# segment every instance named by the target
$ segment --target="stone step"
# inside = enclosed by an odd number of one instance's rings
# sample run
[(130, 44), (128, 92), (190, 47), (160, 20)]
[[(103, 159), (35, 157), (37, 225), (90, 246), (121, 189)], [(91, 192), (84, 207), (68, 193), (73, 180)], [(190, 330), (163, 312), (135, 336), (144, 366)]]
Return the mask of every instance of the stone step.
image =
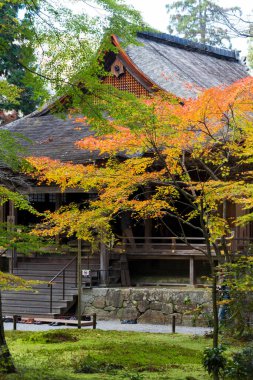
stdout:
[[(46, 292), (51, 288), (48, 285), (48, 283), (42, 283), (32, 287), (33, 291)], [(69, 292), (69, 294), (76, 294), (77, 289), (75, 285), (76, 284), (65, 284), (65, 290)], [(53, 283), (52, 287), (54, 292), (62, 292), (63, 286), (62, 282), (58, 283)]]
[[(12, 273), (18, 276), (27, 276), (29, 275), (41, 277), (52, 277), (52, 278), (58, 274), (58, 272), (53, 271), (49, 270), (45, 270), (39, 271), (40, 270), (21, 269), (15, 269)], [(76, 276), (76, 272), (72, 270), (66, 270), (65, 273), (65, 277), (70, 277), (72, 278)], [(63, 277), (63, 272), (62, 274), (58, 276), (61, 277)]]
[[(29, 293), (20, 295), (19, 293), (20, 299), (22, 296), (22, 301), (28, 301), (32, 302), (40, 300), (42, 302), (46, 302), (50, 300), (50, 295), (48, 291), (48, 294), (44, 293)], [(8, 299), (8, 302), (13, 301), (17, 302), (17, 294), (13, 293), (9, 294), (3, 293), (2, 296), (2, 301), (6, 303)], [(55, 302), (63, 301), (62, 294), (56, 294), (53, 292), (52, 297)], [(73, 295), (64, 294), (64, 301), (72, 301), (73, 299)]]
[[(21, 308), (32, 307), (30, 308), (45, 307), (49, 307), (49, 300), (38, 299), (28, 300), (24, 300), (6, 299), (8, 300), (4, 300), (3, 305), (3, 310), (6, 304), (8, 308), (13, 306), (14, 307)], [(62, 308), (68, 307), (71, 302), (71, 299), (70, 301), (64, 300), (54, 300), (53, 305), (53, 307)]]
[[(13, 315), (13, 314), (30, 316), (35, 315), (40, 316), (50, 315), (50, 294), (52, 289), (52, 313), (54, 316), (66, 313), (69, 309), (75, 303), (77, 298), (76, 279), (76, 263), (74, 262), (65, 270), (65, 291), (63, 300), (63, 274), (59, 275), (53, 283), (51, 289), (48, 284), (65, 266), (71, 262), (74, 256), (48, 256), (46, 257), (40, 256), (25, 258), (27, 257), (18, 258), (18, 267), (14, 270), (14, 274), (19, 276), (26, 280), (35, 280), (44, 281), (44, 283), (34, 285), (33, 290), (29, 292), (23, 291), (24, 292), (7, 291), (3, 292), (2, 299), (3, 311), (4, 315)], [(96, 266), (97, 259), (94, 260), (83, 258), (82, 264), (85, 269), (92, 264)]]
[[(13, 290), (11, 291), (2, 291), (2, 297), (4, 297), (6, 295), (12, 295), (16, 297), (19, 295), (19, 297), (33, 296), (36, 295), (40, 294), (45, 296), (48, 294), (50, 294), (50, 289), (47, 285), (45, 288), (34, 289), (34, 291), (18, 291), (18, 292)], [(77, 294), (77, 289), (75, 288), (65, 288), (65, 295), (72, 296), (72, 297)], [(61, 288), (53, 288), (53, 295), (56, 296), (61, 296), (63, 292), (62, 286)]]
[[(49, 275), (41, 273), (43, 274), (40, 275), (32, 272), (30, 273), (26, 273), (18, 274), (20, 273), (15, 273), (15, 275), (19, 276), (26, 280), (34, 280), (43, 281), (47, 283), (51, 281), (52, 280), (54, 276), (50, 274)], [(66, 274), (65, 279), (65, 283), (71, 284), (75, 284), (75, 276), (67, 276)], [(54, 282), (55, 283), (62, 283), (62, 276), (58, 276)]]
[[(18, 264), (25, 263), (30, 263), (34, 264), (39, 263), (45, 263), (56, 264), (60, 263), (64, 265), (65, 264), (67, 264), (77, 256), (75, 255), (71, 255), (71, 256), (63, 254), (60, 254), (56, 256), (45, 256), (45, 255), (33, 257), (19, 257), (18, 260)], [(99, 256), (97, 255), (82, 255), (82, 260), (91, 262), (94, 261), (99, 261)]]
[[(50, 314), (50, 307), (45, 307), (37, 306), (39, 307), (34, 306), (34, 307), (19, 305), (11, 305), (7, 307), (4, 304), (2, 310), (3, 315), (18, 315), (22, 314), (31, 315), (46, 314), (44, 313)], [(63, 313), (64, 308), (60, 307), (53, 307), (52, 310), (52, 314), (58, 315)]]

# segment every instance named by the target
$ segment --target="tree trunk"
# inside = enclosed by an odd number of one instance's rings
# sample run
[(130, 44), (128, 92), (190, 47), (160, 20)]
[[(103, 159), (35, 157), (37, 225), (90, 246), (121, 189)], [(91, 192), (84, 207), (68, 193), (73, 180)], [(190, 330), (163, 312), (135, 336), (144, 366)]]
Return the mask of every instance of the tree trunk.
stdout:
[(4, 332), (4, 328), (2, 314), (2, 308), (1, 293), (1, 289), (0, 292), (0, 373), (12, 373), (16, 372), (16, 371), (11, 355), (6, 342)]
[[(214, 264), (213, 263), (212, 274), (212, 298), (213, 318), (213, 348), (217, 348), (218, 347), (219, 335), (219, 323), (218, 316), (217, 297), (217, 276), (215, 272)], [(213, 379), (215, 380), (219, 380), (219, 375), (218, 371), (214, 371), (213, 374)]]

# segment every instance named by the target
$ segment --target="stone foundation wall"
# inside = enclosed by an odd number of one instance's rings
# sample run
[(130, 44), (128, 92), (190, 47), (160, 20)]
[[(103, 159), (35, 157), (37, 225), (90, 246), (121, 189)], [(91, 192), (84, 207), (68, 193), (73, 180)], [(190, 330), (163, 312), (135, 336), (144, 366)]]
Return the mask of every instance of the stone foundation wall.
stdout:
[(177, 324), (187, 325), (208, 326), (210, 321), (211, 305), (211, 294), (208, 290), (198, 289), (183, 289), (161, 288), (155, 288), (103, 288), (83, 289), (82, 303), (83, 307), (83, 314), (87, 314), (96, 313), (99, 320), (110, 320), (114, 319), (127, 320), (135, 319), (140, 323), (165, 324), (171, 323), (173, 312), (176, 316)]

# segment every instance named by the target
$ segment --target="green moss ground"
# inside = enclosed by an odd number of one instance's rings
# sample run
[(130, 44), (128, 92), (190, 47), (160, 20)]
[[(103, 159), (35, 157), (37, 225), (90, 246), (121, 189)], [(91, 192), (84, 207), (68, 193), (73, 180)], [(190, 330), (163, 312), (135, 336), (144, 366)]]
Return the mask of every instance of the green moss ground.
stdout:
[(8, 344), (19, 372), (18, 374), (6, 376), (2, 375), (1, 379), (12, 380), (82, 380), (107, 380), (111, 379), (134, 380), (188, 380), (203, 380), (209, 378), (202, 368), (201, 361), (203, 349), (211, 344), (210, 340), (200, 337), (175, 334), (159, 334), (90, 330), (55, 330), (48, 332), (23, 332), (19, 331), (6, 333)]

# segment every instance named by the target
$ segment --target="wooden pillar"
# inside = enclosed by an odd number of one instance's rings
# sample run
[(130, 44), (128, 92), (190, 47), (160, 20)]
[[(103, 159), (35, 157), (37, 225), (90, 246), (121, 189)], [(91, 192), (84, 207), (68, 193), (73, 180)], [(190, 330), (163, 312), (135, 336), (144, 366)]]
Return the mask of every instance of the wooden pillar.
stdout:
[(152, 220), (148, 219), (145, 219), (144, 221), (144, 225), (145, 241), (145, 249), (149, 251), (152, 246), (151, 242), (152, 230)]
[(2, 200), (0, 196), (0, 223), (3, 223), (4, 221), (4, 205), (1, 205), (1, 200)]
[[(10, 201), (9, 202), (9, 214), (7, 217), (7, 223), (14, 226), (16, 224), (17, 216), (17, 211), (14, 206), (14, 203)], [(11, 251), (11, 256), (10, 269), (11, 273), (13, 273), (13, 269), (17, 267), (17, 253), (15, 248), (12, 248)]]
[(189, 262), (189, 275), (190, 285), (194, 285), (195, 284), (195, 280), (194, 265), (194, 258), (195, 257), (191, 256)]
[(126, 214), (121, 216), (121, 224), (122, 234), (126, 239), (126, 241), (128, 241), (131, 248), (132, 249), (136, 249), (136, 246), (134, 237), (131, 225), (131, 221), (128, 215)]
[(105, 243), (101, 242), (100, 245), (100, 285), (105, 286), (109, 285), (108, 284), (108, 278), (109, 260), (109, 256), (107, 252)]
[[(249, 243), (248, 239), (250, 236), (250, 225), (248, 224), (245, 226), (236, 226), (235, 231), (235, 239), (234, 246), (235, 251), (242, 251), (247, 249), (247, 243)], [(244, 210), (242, 206), (243, 205), (237, 204), (235, 208), (235, 217), (237, 218), (246, 214), (250, 211)]]

